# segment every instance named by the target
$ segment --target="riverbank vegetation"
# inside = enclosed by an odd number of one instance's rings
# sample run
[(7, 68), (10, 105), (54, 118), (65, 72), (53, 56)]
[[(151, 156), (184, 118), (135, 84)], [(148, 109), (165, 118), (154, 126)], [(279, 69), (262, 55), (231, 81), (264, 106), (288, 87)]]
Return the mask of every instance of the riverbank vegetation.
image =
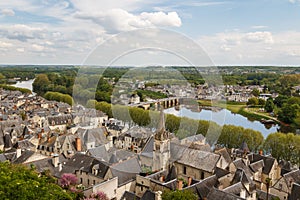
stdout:
[(23, 88), (19, 88), (9, 85), (4, 84), (0, 84), (0, 88), (1, 88), (5, 90), (15, 91), (19, 91), (23, 93), (31, 94), (32, 92), (28, 89)]

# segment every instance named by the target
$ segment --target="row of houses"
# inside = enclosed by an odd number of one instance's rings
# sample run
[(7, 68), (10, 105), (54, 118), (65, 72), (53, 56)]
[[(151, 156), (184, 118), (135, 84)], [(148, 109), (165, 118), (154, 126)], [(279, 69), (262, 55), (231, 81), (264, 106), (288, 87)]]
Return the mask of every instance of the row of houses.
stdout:
[[(0, 112), (2, 117), (0, 123), (0, 148), (4, 151), (0, 156), (0, 161), (7, 161), (33, 166), (41, 173), (47, 171), (58, 179), (65, 174), (71, 174), (75, 175), (86, 196), (98, 191), (104, 191), (110, 199), (161, 199), (162, 193), (167, 190), (188, 190), (196, 194), (199, 199), (267, 199), (267, 190), (269, 199), (274, 198), (295, 200), (300, 198), (300, 172), (298, 168), (285, 161), (278, 161), (270, 156), (250, 152), (245, 142), (239, 149), (229, 149), (217, 146), (213, 148), (207, 144), (206, 139), (203, 135), (195, 135), (180, 140), (172, 133), (168, 132), (165, 128), (164, 114), (161, 112), (157, 128), (153, 129), (138, 126), (128, 127), (118, 120), (108, 118), (104, 113), (79, 106), (72, 108), (68, 105), (46, 100), (37, 96), (23, 95), (17, 92), (1, 90)], [(270, 179), (270, 188), (267, 188), (267, 179)]]

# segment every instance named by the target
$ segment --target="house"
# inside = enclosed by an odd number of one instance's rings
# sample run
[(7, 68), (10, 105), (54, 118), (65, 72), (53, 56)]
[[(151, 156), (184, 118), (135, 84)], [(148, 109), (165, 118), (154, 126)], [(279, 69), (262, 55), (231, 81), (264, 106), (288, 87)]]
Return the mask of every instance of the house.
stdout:
[[(278, 180), (276, 181), (272, 181), (272, 185), (270, 188), (270, 193), (277, 195), (280, 199), (288, 199), (288, 195), (292, 193), (293, 183), (300, 184), (300, 170), (298, 169), (285, 174)], [(298, 185), (294, 186), (297, 187), (297, 186)]]

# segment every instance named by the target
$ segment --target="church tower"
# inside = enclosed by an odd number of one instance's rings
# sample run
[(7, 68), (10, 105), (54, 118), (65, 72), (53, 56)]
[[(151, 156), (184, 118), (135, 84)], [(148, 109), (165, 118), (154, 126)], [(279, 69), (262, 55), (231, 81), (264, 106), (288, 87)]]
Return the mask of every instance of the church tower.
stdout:
[(165, 130), (165, 124), (163, 108), (160, 113), (160, 120), (154, 137), (154, 141), (153, 158), (152, 171), (158, 171), (167, 169), (168, 167), (170, 156), (170, 140), (169, 136), (170, 134), (169, 132)]

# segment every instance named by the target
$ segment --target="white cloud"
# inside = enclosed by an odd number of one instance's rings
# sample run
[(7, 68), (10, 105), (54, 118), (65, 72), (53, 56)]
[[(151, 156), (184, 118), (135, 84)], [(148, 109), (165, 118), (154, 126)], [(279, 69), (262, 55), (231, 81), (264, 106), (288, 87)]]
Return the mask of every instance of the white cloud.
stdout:
[(0, 12), (2, 15), (7, 16), (14, 16), (15, 14), (14, 10), (10, 9), (2, 9)]
[(17, 48), (16, 51), (22, 53), (26, 52), (25, 51), (25, 48), (21, 47), (23, 48)]
[(77, 18), (85, 20), (89, 20), (101, 26), (110, 33), (116, 33), (122, 31), (128, 31), (132, 30), (136, 28), (154, 27), (177, 27), (181, 26), (181, 20), (176, 12), (171, 12), (167, 13), (161, 12), (154, 12), (150, 13), (148, 12), (144, 12), (138, 15), (132, 14), (122, 9), (113, 9), (105, 12), (90, 13), (78, 12), (74, 15)]
[(0, 48), (6, 48), (14, 46), (13, 45), (13, 44), (1, 41), (0, 42)]
[(257, 31), (259, 32), (252, 32), (248, 33), (245, 35), (245, 39), (249, 41), (250, 42), (263, 42), (268, 44), (272, 44), (274, 42), (273, 39), (272, 33), (270, 32), (265, 31), (263, 32)]
[(33, 51), (40, 52), (42, 52), (45, 48), (46, 47), (36, 44), (32, 44), (31, 46)]
[(208, 54), (215, 63), (219, 65), (244, 65), (251, 64), (274, 65), (298, 65), (300, 62), (300, 32), (281, 32), (277, 33), (265, 32), (242, 32), (227, 32), (215, 34), (216, 35), (203, 36), (198, 40), (199, 44), (205, 48)]
[(39, 27), (34, 27), (22, 24), (17, 24), (13, 25), (0, 25), (0, 35), (9, 39), (18, 40), (24, 42), (31, 39), (44, 39), (47, 33), (47, 30), (43, 28)]
[(257, 25), (255, 26), (250, 27), (253, 29), (264, 29), (268, 28), (268, 26), (260, 25)]

